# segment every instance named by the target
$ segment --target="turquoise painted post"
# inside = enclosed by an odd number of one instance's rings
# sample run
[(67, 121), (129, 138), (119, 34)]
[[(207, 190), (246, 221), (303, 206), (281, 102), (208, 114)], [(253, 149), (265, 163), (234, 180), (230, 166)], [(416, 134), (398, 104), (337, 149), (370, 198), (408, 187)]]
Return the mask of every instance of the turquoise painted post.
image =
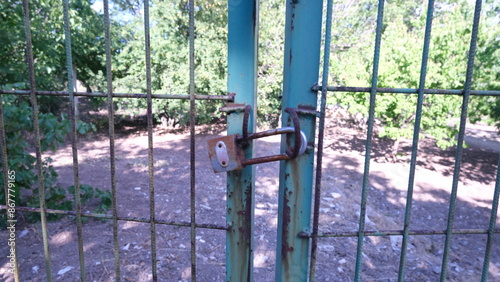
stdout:
[[(235, 93), (235, 103), (248, 105), (252, 106), (248, 126), (248, 133), (255, 132), (256, 94), (257, 40), (258, 36), (258, 1), (229, 0), (228, 5), (228, 93)], [(227, 172), (227, 210), (226, 219), (230, 227), (226, 239), (226, 281), (253, 281), (253, 240), (254, 218), (254, 166), (248, 166), (242, 170)], [(243, 111), (229, 111), (227, 117), (227, 127), (228, 135), (242, 133)], [(251, 144), (245, 150), (245, 157), (248, 159), (253, 157), (253, 149)]]
[[(299, 115), (301, 130), (306, 134), (308, 141), (308, 148), (304, 154), (293, 160), (281, 161), (280, 170), (279, 203), (276, 273), (276, 281), (307, 281), (309, 250), (309, 238), (299, 238), (298, 233), (305, 231), (309, 234), (311, 215), (311, 209), (314, 161), (314, 143), (317, 101), (317, 91), (312, 90), (319, 80), (319, 65), (323, 1), (311, 0), (287, 1), (286, 16), (284, 77), (283, 88), (283, 108), (300, 108)], [(291, 137), (283, 136), (281, 149), (282, 153), (293, 144)], [(293, 126), (290, 116), (287, 112), (282, 111), (282, 126)]]

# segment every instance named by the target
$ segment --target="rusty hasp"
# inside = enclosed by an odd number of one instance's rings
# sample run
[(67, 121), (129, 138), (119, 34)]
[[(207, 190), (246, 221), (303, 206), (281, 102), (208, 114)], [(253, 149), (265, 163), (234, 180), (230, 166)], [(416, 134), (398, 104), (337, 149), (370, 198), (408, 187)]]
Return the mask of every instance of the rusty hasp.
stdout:
[(209, 156), (214, 172), (222, 172), (227, 171), (240, 170), (244, 167), (243, 163), (244, 157), (243, 149), (237, 144), (237, 135), (223, 136), (225, 137), (214, 138), (207, 141), (208, 146), (209, 150)]
[[(248, 117), (251, 107), (247, 105), (244, 109), (245, 116), (243, 122), (243, 135), (236, 134), (207, 140), (210, 161), (215, 172), (224, 172), (243, 169), (245, 166), (250, 165), (270, 162), (284, 160), (291, 160), (304, 153), (307, 147), (307, 137), (300, 129), (297, 114), (294, 109), (286, 109), (291, 115), (294, 122), (294, 127), (287, 127), (268, 130), (263, 132), (253, 133), (249, 134), (246, 128), (248, 123)], [(245, 159), (243, 150), (252, 140), (280, 134), (294, 134), (295, 138), (294, 147), (286, 150), (285, 154), (273, 155), (249, 159)]]

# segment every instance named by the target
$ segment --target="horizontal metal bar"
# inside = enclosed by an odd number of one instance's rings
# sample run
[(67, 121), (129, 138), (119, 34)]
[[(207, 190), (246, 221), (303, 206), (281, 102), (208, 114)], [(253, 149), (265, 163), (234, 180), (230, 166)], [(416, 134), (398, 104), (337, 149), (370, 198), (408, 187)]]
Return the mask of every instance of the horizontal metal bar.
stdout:
[[(331, 92), (365, 92), (369, 93), (371, 88), (369, 87), (358, 87), (336, 86), (328, 86), (327, 90)], [(410, 88), (385, 88), (377, 87), (376, 90), (377, 93), (386, 93), (409, 94), (418, 94), (418, 89)], [(453, 90), (455, 89), (424, 89), (422, 93), (427, 94), (453, 95), (463, 95), (464, 91), (463, 89)], [(500, 91), (490, 90), (470, 90), (470, 95), (481, 96), (500, 96)], [(313, 90), (318, 91), (322, 89), (320, 85), (313, 86)]]
[[(359, 87), (337, 86), (328, 86), (326, 91), (333, 92), (349, 92), (353, 93), (360, 92), (370, 93), (370, 87)], [(383, 88), (379, 87), (375, 89), (377, 93), (413, 94), (418, 94), (418, 89), (410, 88)], [(221, 100), (233, 102), (235, 94), (230, 92), (228, 95), (195, 95), (195, 100)], [(424, 94), (455, 95), (463, 95), (464, 90), (446, 89), (423, 89)], [(159, 99), (190, 99), (190, 95), (176, 94), (152, 94), (152, 98)], [(500, 91), (492, 90), (471, 90), (469, 95), (480, 96), (500, 96)], [(112, 93), (112, 97), (121, 98), (147, 98), (147, 94), (143, 93)], [(69, 96), (69, 91), (34, 91), (36, 95), (59, 96)], [(74, 92), (74, 96), (103, 97), (107, 97), (107, 93), (103, 92)], [(0, 94), (26, 95), (30, 95), (30, 90), (4, 90), (0, 89)], [(321, 90), (322, 85), (315, 85), (312, 89), (316, 91)], [(228, 107), (224, 107), (219, 111), (229, 111), (234, 109)], [(244, 111), (244, 105), (237, 109), (239, 110)]]
[[(195, 95), (195, 100), (218, 100), (233, 101), (235, 94), (231, 93), (227, 95)], [(173, 94), (152, 94), (152, 98), (157, 99), (184, 99), (189, 100), (191, 95)], [(111, 93), (112, 97), (121, 98), (147, 98), (147, 94), (143, 93)], [(69, 91), (34, 91), (36, 95), (59, 96), (69, 96)], [(108, 97), (108, 93), (104, 92), (74, 92), (74, 96), (102, 97)], [(31, 95), (29, 90), (0, 90), (0, 94), (27, 95)]]
[[(284, 128), (278, 128), (265, 131), (261, 132), (253, 133), (248, 136), (247, 139), (251, 140), (253, 139), (257, 139), (271, 136), (289, 133), (294, 133), (295, 131), (293, 127), (286, 127)], [(238, 136), (237, 139), (239, 141), (244, 140), (244, 136)]]
[(321, 115), (321, 113), (319, 111), (306, 109), (298, 108), (294, 110), (297, 114), (306, 115), (310, 115), (316, 117), (320, 117)]
[(231, 104), (224, 107), (222, 107), (218, 110), (221, 112), (231, 113), (236, 112), (242, 112), (246, 110), (247, 105), (243, 104)]
[[(160, 219), (155, 219), (153, 223), (167, 225), (187, 227), (191, 226), (191, 222), (172, 221)], [(80, 216), (84, 217), (102, 219), (113, 219), (113, 215), (94, 213), (87, 212), (83, 212)], [(150, 219), (141, 217), (128, 217), (118, 216), (117, 220), (136, 222), (151, 223)], [(225, 230), (229, 230), (229, 227), (227, 226), (216, 224), (198, 224), (197, 222), (196, 227), (199, 228), (212, 229)], [(60, 210), (51, 209), (47, 209), (44, 211), (48, 214), (55, 214), (76, 216), (76, 211)], [(15, 207), (16, 211), (33, 212), (41, 212), (40, 208), (25, 207), (19, 206)], [(8, 207), (5, 205), (0, 205), (0, 210), (6, 210)]]
[(288, 160), (292, 159), (289, 156), (284, 154), (279, 154), (281, 155), (276, 155), (261, 157), (254, 158), (246, 160), (243, 160), (242, 163), (244, 166), (251, 165), (266, 163), (277, 161)]
[[(363, 231), (363, 236), (391, 236), (404, 235), (404, 230), (381, 230), (377, 231)], [(318, 233), (317, 237), (358, 237), (359, 232), (355, 231), (348, 231), (346, 232), (332, 232)], [(414, 230), (408, 232), (408, 235), (446, 235), (447, 230)], [(451, 232), (453, 234), (488, 234), (488, 229), (456, 229)], [(299, 237), (308, 238), (314, 236), (308, 232), (302, 232), (298, 234)], [(493, 233), (500, 233), (500, 228), (496, 228), (498, 229), (494, 229)]]

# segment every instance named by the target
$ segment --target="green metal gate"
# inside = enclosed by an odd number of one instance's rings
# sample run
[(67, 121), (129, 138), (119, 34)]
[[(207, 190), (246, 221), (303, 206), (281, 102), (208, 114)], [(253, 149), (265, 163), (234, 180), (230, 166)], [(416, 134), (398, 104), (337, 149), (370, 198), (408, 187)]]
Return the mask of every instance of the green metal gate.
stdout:
[[(332, 1), (326, 1), (326, 21), (324, 37), (324, 50), (320, 53), (323, 5), (317, 1), (287, 1), (286, 12), (282, 127), (295, 126), (289, 109), (296, 109), (300, 122), (300, 129), (306, 134), (308, 142), (306, 152), (295, 159), (281, 161), (280, 167), (279, 206), (275, 281), (315, 281), (318, 241), (328, 237), (340, 238), (347, 237), (357, 237), (354, 281), (362, 281), (363, 263), (363, 244), (366, 237), (377, 236), (391, 237), (403, 236), (399, 263), (398, 280), (413, 279), (405, 275), (409, 241), (413, 236), (440, 235), (446, 238), (439, 272), (441, 282), (446, 280), (453, 234), (487, 234), (488, 238), (483, 260), (482, 281), (487, 280), (494, 235), (500, 232), (496, 225), (500, 187), (500, 166), (497, 166), (497, 175), (488, 229), (454, 229), (455, 210), (469, 100), (470, 95), (499, 96), (499, 91), (471, 91), (471, 86), (481, 6), (481, 1), (476, 1), (464, 90), (425, 89), (425, 85), (434, 6), (434, 0), (429, 0), (420, 75), (419, 87), (415, 89), (391, 88), (377, 88), (385, 0), (379, 0), (371, 87), (328, 86), (332, 15)], [(350, 232), (321, 232), (319, 224), (325, 121), (326, 97), (328, 92), (370, 92), (370, 104), (365, 149), (365, 158), (358, 229)], [(366, 223), (370, 168), (376, 99), (381, 93), (416, 94), (418, 98), (408, 184), (405, 208), (404, 230), (367, 230)], [(423, 104), (424, 95), (458, 95), (463, 97), (451, 193), (449, 204), (446, 230), (415, 230), (411, 228), (411, 217), (413, 192)], [(230, 1), (229, 20), (229, 90), (237, 94), (235, 99), (240, 109), (240, 113), (231, 113), (228, 118), (229, 124), (228, 134), (245, 134), (240, 130), (244, 114), (240, 104), (254, 106), (255, 80), (255, 47), (256, 12), (249, 14), (258, 5), (249, 3), (243, 4), (239, 1)], [(228, 196), (228, 203), (230, 230), (227, 245), (227, 280), (234, 281), (252, 280), (252, 222), (254, 200), (252, 186), (253, 174), (252, 167), (245, 167), (242, 171), (229, 172), (228, 191), (241, 191), (235, 199)], [(282, 136), (281, 154), (293, 145), (293, 139)], [(322, 82), (318, 83), (320, 59), (322, 53)], [(233, 256), (230, 252), (242, 247), (243, 241), (246, 248), (238, 251), (239, 255)], [(246, 148), (246, 158), (252, 158), (251, 147)], [(248, 57), (236, 57), (243, 50), (247, 50)], [(239, 71), (241, 66), (246, 66), (246, 71)], [(316, 132), (316, 118), (320, 120)], [(241, 28), (240, 24), (246, 24), (247, 29)], [(240, 214), (233, 207), (240, 207)], [(315, 131), (319, 139), (315, 143)], [(251, 83), (247, 88), (244, 83)], [(249, 130), (256, 129), (252, 125)]]
[[(481, 1), (477, 0), (472, 29), (464, 90), (425, 89), (425, 83), (434, 5), (434, 0), (429, 0), (419, 84), (417, 89), (378, 88), (377, 83), (385, 0), (379, 1), (371, 87), (328, 86), (332, 15), (332, 0), (326, 1), (326, 10), (322, 1), (306, 0), (289, 0), (286, 11), (282, 128), (293, 128), (294, 133), (302, 133), (307, 143), (302, 154), (288, 153), (289, 149), (299, 144), (300, 134), (282, 136), (281, 145), (281, 160), (279, 172), (279, 199), (275, 277), (268, 280), (283, 281), (315, 281), (317, 269), (318, 242), (329, 237), (342, 239), (346, 237), (357, 238), (354, 281), (363, 280), (363, 246), (366, 238), (373, 236), (403, 236), (398, 274), (398, 281), (412, 278), (405, 275), (409, 240), (414, 236), (434, 235), (446, 237), (440, 269), (441, 281), (446, 280), (453, 234), (486, 234), (488, 239), (484, 254), (482, 280), (487, 280), (494, 235), (500, 233), (496, 226), (500, 187), (500, 163), (497, 168), (496, 182), (488, 229), (454, 229), (455, 210), (469, 100), (470, 95), (500, 96), (500, 91), (471, 91), (471, 86), (481, 5)], [(255, 173), (253, 164), (227, 173), (226, 212), (227, 225), (201, 224), (196, 221), (195, 146), (195, 100), (221, 100), (231, 102), (226, 106), (228, 135), (248, 136), (256, 131), (257, 87), (257, 54), (259, 7), (259, 1), (228, 0), (228, 95), (222, 96), (195, 95), (194, 81), (195, 75), (194, 0), (189, 0), (190, 22), (190, 95), (151, 94), (151, 66), (149, 34), (149, 4), (144, 4), (145, 58), (148, 89), (146, 94), (114, 93), (111, 74), (110, 27), (108, 1), (104, 1), (106, 45), (107, 91), (103, 93), (73, 93), (71, 46), (69, 26), (68, 0), (63, 0), (68, 74), (68, 92), (37, 91), (33, 65), (28, 0), (23, 0), (27, 61), (29, 68), (30, 91), (0, 90), (0, 94), (31, 95), (38, 175), (40, 180), (40, 208), (15, 207), (15, 211), (40, 212), (47, 280), (53, 279), (47, 229), (47, 213), (56, 213), (76, 216), (80, 264), (80, 280), (86, 281), (82, 217), (111, 219), (113, 223), (114, 278), (118, 281), (122, 280), (120, 260), (118, 221), (144, 222), (150, 225), (152, 281), (163, 280), (158, 277), (157, 239), (156, 225), (188, 227), (190, 231), (191, 280), (197, 281), (196, 229), (214, 229), (226, 232), (226, 281), (253, 281), (255, 183)], [(75, 96), (88, 96), (107, 97), (109, 105), (108, 113), (111, 178), (113, 202), (111, 215), (82, 213), (80, 194), (75, 110), (73, 105), (70, 113), (72, 125), (71, 135), (75, 186), (75, 211), (48, 210), (45, 203), (37, 103), (37, 95), (68, 96), (72, 104)], [(358, 228), (349, 232), (323, 232), (319, 223), (322, 182), (326, 99), (328, 92), (370, 92), (370, 106), (365, 148), (365, 157)], [(376, 97), (382, 93), (416, 94), (418, 98), (408, 187), (406, 196), (404, 230), (370, 230), (366, 228), (366, 219)], [(411, 228), (412, 201), (424, 94), (431, 95), (460, 95), (463, 99), (446, 230), (416, 230)], [(154, 172), (152, 98), (159, 99), (186, 99), (190, 101), (190, 203), (191, 221), (185, 222), (164, 220), (156, 217)], [(148, 100), (148, 157), (150, 209), (150, 218), (118, 217), (116, 202), (116, 180), (114, 119), (112, 101), (123, 96)], [(0, 102), (0, 134), (2, 149), (2, 168), (5, 180), (9, 178), (2, 104)], [(251, 141), (243, 150), (246, 160), (255, 157)], [(23, 281), (15, 259), (15, 281)], [(1, 209), (9, 210), (8, 201)], [(323, 10), (326, 18), (323, 33)], [(4, 182), (7, 196), (8, 185)]]
[[(110, 34), (110, 15), (109, 0), (103, 0), (106, 53), (106, 66), (107, 92), (74, 92), (73, 62), (71, 48), (70, 17), (69, 0), (63, 0), (64, 38), (66, 51), (67, 91), (37, 91), (34, 67), (29, 0), (14, 5), (22, 5), (29, 83), (29, 90), (0, 90), (1, 95), (26, 95), (30, 97), (34, 137), (33, 145), (36, 156), (36, 170), (39, 181), (38, 185), (40, 202), (40, 209), (15, 205), (15, 200), (7, 196), (12, 190), (8, 181), (3, 181), (6, 198), (5, 206), (1, 204), (0, 208), (7, 211), (8, 224), (16, 224), (17, 212), (39, 213), (41, 220), (41, 230), (46, 276), (39, 279), (53, 282), (55, 275), (52, 270), (47, 217), (48, 214), (70, 215), (76, 217), (80, 280), (88, 281), (85, 264), (84, 240), (82, 218), (112, 219), (114, 273), (108, 278), (118, 281), (124, 279), (121, 262), (124, 255), (120, 254), (119, 237), (119, 222), (148, 223), (151, 243), (150, 252), (151, 277), (153, 281), (163, 280), (158, 277), (157, 236), (156, 225), (190, 228), (190, 276), (193, 281), (197, 280), (196, 235), (197, 229), (222, 230), (229, 230), (227, 225), (196, 222), (195, 155), (195, 100), (207, 101), (209, 100), (234, 101), (234, 95), (196, 95), (194, 86), (195, 68), (194, 22), (195, 4), (193, 0), (189, 1), (189, 50), (190, 80), (189, 95), (169, 94), (152, 94), (151, 80), (150, 13), (148, 0), (143, 5), (145, 41), (145, 71), (147, 87), (147, 93), (117, 93), (113, 91), (114, 87), (111, 73), (112, 65)], [(156, 217), (154, 170), (152, 99), (181, 99), (190, 101), (190, 162), (189, 166), (190, 184), (190, 221), (169, 220)], [(148, 173), (149, 218), (118, 215), (117, 202), (117, 175), (121, 175), (116, 169), (115, 129), (113, 100), (119, 98), (147, 99)], [(101, 214), (82, 211), (82, 201), (80, 197), (78, 146), (74, 99), (78, 96), (107, 98), (108, 108), (111, 190), (112, 198), (111, 214)], [(57, 96), (68, 97), (70, 104), (69, 115), (71, 122), (70, 138), (72, 150), (75, 194), (74, 210), (56, 210), (47, 208), (41, 154), (39, 112), (36, 96)], [(0, 103), (0, 133), (3, 179), (10, 179), (5, 130), (3, 103)], [(3, 278), (24, 281), (19, 265), (18, 246), (9, 244), (10, 253), (6, 263), (13, 272), (5, 273)], [(10, 235), (14, 239), (17, 234), (14, 228)]]

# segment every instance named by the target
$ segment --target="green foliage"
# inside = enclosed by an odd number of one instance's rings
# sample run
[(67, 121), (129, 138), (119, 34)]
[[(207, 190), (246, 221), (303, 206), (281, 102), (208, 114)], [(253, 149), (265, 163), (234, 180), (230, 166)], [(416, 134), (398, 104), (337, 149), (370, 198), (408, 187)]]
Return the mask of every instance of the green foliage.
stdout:
[[(83, 183), (80, 187), (80, 194), (81, 204), (84, 205), (90, 201), (95, 200), (99, 200), (99, 204), (94, 211), (98, 213), (102, 213), (106, 211), (111, 207), (112, 201), (112, 193), (108, 190), (103, 191), (103, 190), (96, 188), (90, 186)], [(75, 195), (75, 188), (73, 185), (68, 188), (69, 194)]]
[[(67, 72), (63, 14), (61, 2), (56, 0), (36, 0), (30, 2), (31, 35), (33, 50), (34, 68), (37, 90), (67, 90)], [(39, 207), (38, 192), (39, 175), (35, 172), (36, 159), (33, 155), (33, 139), (32, 108), (27, 98), (2, 95), (4, 114), (9, 169), (16, 171), (15, 194), (18, 205)], [(77, 74), (78, 79), (89, 91), (99, 89), (104, 85), (104, 38), (103, 17), (91, 8), (91, 2), (83, 0), (70, 1), (70, 27), (72, 46), (73, 68)], [(26, 48), (22, 5), (18, 1), (8, 0), (0, 3), (0, 85), (1, 89), (29, 89), (28, 72), (26, 61)], [(59, 145), (65, 141), (70, 129), (70, 122), (67, 115), (60, 113), (61, 108), (68, 104), (67, 99), (49, 96), (37, 97), (40, 112), (39, 116), (40, 142), (42, 152), (49, 150), (55, 151)], [(58, 176), (51, 164), (51, 158), (44, 158), (42, 165), (47, 207), (55, 209), (71, 209), (71, 203), (67, 198), (67, 190), (56, 185)], [(93, 125), (78, 120), (77, 131), (81, 135), (97, 128)], [(115, 40), (112, 47), (114, 53), (119, 52), (121, 41)], [(0, 203), (5, 200), (3, 188), (0, 194)], [(117, 29), (112, 29), (112, 38), (116, 37)], [(113, 27), (118, 27), (117, 23), (112, 23)], [(4, 182), (2, 174), (0, 184)], [(20, 193), (23, 188), (26, 192)]]
[[(189, 94), (189, 44), (188, 11), (185, 1), (161, 2), (154, 2), (150, 14), (151, 31), (152, 93)], [(223, 1), (204, 0), (196, 3), (195, 20), (196, 24), (195, 37), (195, 93), (203, 95), (226, 95), (227, 65), (227, 3)], [(285, 6), (281, 1), (274, 0), (261, 3), (258, 73), (258, 122), (277, 126), (281, 105), (283, 60), (284, 24)], [(130, 22), (123, 24), (123, 36), (127, 43), (114, 61), (115, 69), (114, 76), (120, 92), (146, 92), (143, 16), (136, 12), (136, 17)], [(153, 111), (156, 117), (165, 117), (181, 125), (186, 125), (189, 120), (189, 102), (180, 100), (154, 100)], [(208, 123), (218, 119), (221, 115), (217, 110), (223, 103), (208, 101), (201, 101), (197, 103), (196, 123)], [(125, 109), (135, 114), (146, 106), (144, 100), (130, 99), (122, 99), (117, 101), (119, 109)], [(119, 4), (127, 10), (137, 11), (137, 2)]]
[[(110, 190), (103, 190), (84, 184), (80, 185), (80, 201), (83, 208), (87, 205), (97, 201), (97, 205), (94, 212), (99, 213), (105, 213), (111, 207), (112, 201), (112, 196)], [(74, 202), (67, 198), (75, 199), (75, 189), (73, 185), (69, 186), (66, 190), (58, 186), (51, 187), (45, 192), (46, 206), (48, 209), (65, 210), (74, 210)], [(40, 220), (40, 213), (28, 213), (26, 216), (29, 221), (35, 222)], [(56, 214), (47, 214), (47, 220), (56, 220), (62, 218), (64, 215)], [(33, 207), (39, 207), (39, 201), (29, 201), (26, 206)], [(39, 190), (34, 188), (33, 197), (37, 196), (35, 200), (39, 198)], [(56, 174), (54, 178), (58, 178)], [(81, 220), (86, 220), (86, 217)]]
[(284, 37), (285, 15), (285, 3), (281, 1), (265, 1), (260, 4), (259, 35), (259, 40), (258, 83), (258, 106), (257, 110), (258, 118), (258, 122), (262, 124), (267, 124), (273, 127), (277, 127), (281, 106), (282, 85), (283, 81)]
[[(424, 1), (395, 0), (387, 2), (384, 18), (378, 82), (378, 87), (401, 88), (418, 88), (422, 54), (427, 5)], [(472, 24), (473, 7), (466, 1), (437, 1), (435, 8), (425, 88), (444, 89), (464, 89), (466, 68)], [(332, 51), (333, 58), (330, 70), (334, 85), (362, 86), (370, 83), (373, 55), (373, 47), (365, 43), (374, 41), (375, 17), (376, 11), (369, 2), (357, 1), (351, 6), (345, 8), (344, 15), (338, 16), (339, 25), (334, 24)], [(472, 89), (494, 90), (499, 88), (498, 83), (500, 76), (500, 56), (498, 14), (490, 13), (482, 20), (479, 36), (475, 70)], [(460, 114), (462, 97), (447, 95), (425, 95), (421, 127), (425, 134), (436, 139), (436, 144), (443, 149), (453, 145), (457, 131), (456, 126), (449, 126)], [(395, 140), (402, 138), (411, 138), (415, 121), (416, 97), (400, 94), (377, 94), (375, 117), (380, 125), (379, 135)], [(484, 121), (487, 116), (498, 120), (498, 97), (472, 97), (469, 107), (469, 117), (472, 122)], [(361, 112), (367, 116), (368, 108), (368, 97), (365, 93), (345, 94), (339, 93), (329, 98), (329, 102), (344, 106), (353, 114)], [(346, 32), (353, 34), (362, 34), (362, 37), (346, 36)], [(493, 10), (491, 2), (486, 11)], [(358, 27), (350, 22), (359, 22)], [(345, 38), (349, 39), (349, 43), (343, 42)], [(350, 14), (358, 16), (348, 18)], [(365, 16), (366, 21), (360, 19)]]
[[(17, 206), (24, 205), (31, 207), (39, 207), (39, 176), (36, 172), (36, 159), (33, 155), (33, 149), (32, 142), (33, 138), (32, 107), (25, 97), (10, 95), (2, 95), (4, 118), (4, 126), (7, 144), (8, 166), (10, 170), (15, 172), (15, 182), (13, 182), (14, 197)], [(64, 114), (57, 116), (51, 113), (39, 113), (40, 145), (42, 151), (54, 150), (65, 141), (70, 129), (70, 122)], [(42, 159), (42, 172), (45, 190), (46, 206), (50, 209), (58, 209), (71, 210), (72, 202), (67, 199), (67, 189), (61, 188), (58, 184), (58, 175), (54, 168), (50, 156)], [(100, 211), (109, 206), (109, 192), (105, 192), (96, 188), (88, 190), (86, 185), (82, 185), (84, 194), (83, 198), (96, 197), (100, 199)], [(92, 125), (80, 121), (77, 130), (80, 134), (85, 134), (88, 130), (95, 129)], [(40, 215), (32, 213), (27, 215), (28, 220), (36, 220)], [(0, 195), (0, 202), (5, 202), (5, 191), (1, 188)], [(0, 167), (0, 184), (3, 188), (4, 181), (2, 169)], [(55, 219), (61, 217), (58, 215), (49, 215), (49, 219)], [(1, 216), (5, 216), (5, 212)]]
[[(188, 7), (184, 1), (174, 1), (172, 2), (159, 2), (151, 7), (150, 22), (152, 89), (153, 93), (184, 94), (189, 94), (189, 48)], [(226, 91), (227, 25), (226, 4), (218, 1), (204, 1), (197, 4), (195, 15), (196, 25), (195, 36), (196, 40), (195, 51), (195, 93), (201, 95), (224, 95)], [(123, 29), (127, 44), (115, 59), (116, 69), (114, 75), (118, 91), (146, 93), (146, 82), (144, 42), (144, 25), (142, 17), (138, 15), (130, 22), (124, 24)], [(153, 100), (153, 112), (156, 118), (165, 117), (181, 125), (187, 124), (189, 120), (189, 102), (184, 100)], [(221, 116), (217, 110), (223, 103), (210, 101), (197, 102), (196, 123), (208, 123)], [(142, 99), (121, 99), (117, 101), (118, 108), (134, 111), (146, 108), (146, 101)]]
[[(65, 44), (63, 14), (61, 2), (56, 0), (37, 0), (30, 2), (30, 10), (32, 41), (35, 72), (37, 90), (64, 90), (67, 81)], [(83, 0), (70, 1), (71, 34), (73, 62), (78, 78), (89, 90), (91, 85), (95, 86), (103, 84), (102, 74), (105, 70), (104, 63), (104, 45), (103, 18), (92, 9), (90, 2)], [(25, 37), (22, 5), (17, 1), (8, 0), (0, 3), (0, 39), (2, 43), (0, 47), (0, 85), (10, 88), (24, 89), (28, 87), (27, 65), (25, 61)], [(59, 100), (51, 99), (55, 104)]]
[[(376, 0), (339, 1), (335, 1), (330, 64), (330, 85), (366, 86), (370, 84), (373, 59), (373, 47), (377, 9)], [(386, 2), (378, 83), (379, 87), (418, 88), (427, 6), (426, 1), (391, 0)], [(152, 93), (189, 94), (189, 48), (188, 7), (185, 1), (152, 1), (150, 12)], [(464, 88), (467, 57), (471, 32), (473, 6), (466, 0), (444, 0), (436, 2), (427, 74), (426, 88), (459, 89)], [(227, 65), (227, 1), (202, 0), (196, 2), (195, 15), (195, 93), (203, 95), (226, 95)], [(276, 0), (261, 2), (259, 20), (258, 103), (258, 122), (277, 127), (281, 104), (285, 10), (285, 2)], [(111, 31), (112, 59), (115, 92), (146, 93), (146, 82), (142, 1), (116, 0), (118, 10), (113, 12)], [(67, 88), (66, 58), (64, 42), (62, 7), (57, 0), (36, 0), (30, 2), (35, 76), (38, 90), (63, 90)], [(73, 67), (87, 91), (105, 91), (104, 36), (103, 16), (91, 8), (92, 1), (76, 0), (70, 3)], [(9, 159), (9, 167), (17, 172), (17, 197), (22, 187), (32, 191), (32, 196), (21, 201), (36, 206), (38, 177), (34, 171), (36, 161), (32, 154), (31, 106), (26, 98), (3, 96)], [(0, 71), (0, 87), (7, 89), (29, 89), (27, 71), (22, 7), (16, 0), (7, 0), (0, 3)], [(500, 29), (498, 5), (492, 0), (486, 0), (484, 7), (479, 36), (472, 89), (500, 90)], [(415, 120), (416, 95), (379, 94), (375, 114), (380, 129), (378, 135), (396, 140), (411, 137)], [(443, 148), (452, 145), (457, 127), (448, 125), (460, 114), (461, 97), (445, 95), (425, 95), (421, 127), (424, 133), (436, 139), (437, 145)], [(41, 147), (43, 151), (54, 150), (64, 141), (70, 127), (67, 116), (59, 113), (61, 106), (67, 105), (67, 101), (53, 97), (39, 97), (40, 113)], [(500, 97), (471, 97), (469, 116), (471, 122), (486, 121), (500, 125)], [(189, 124), (189, 100), (153, 100), (153, 113), (157, 119), (164, 118), (181, 125)], [(341, 105), (352, 113), (367, 116), (369, 99), (366, 93), (334, 93), (327, 102)], [(55, 208), (67, 208), (67, 191), (57, 186), (57, 175), (46, 158), (43, 168), (49, 202)], [(196, 123), (210, 123), (222, 116), (217, 110), (223, 103), (212, 101), (197, 101)], [(138, 115), (146, 106), (145, 99), (114, 99), (118, 108)], [(106, 202), (105, 192), (82, 185), (82, 191)], [(79, 134), (94, 130), (96, 126), (78, 121), (77, 130)], [(129, 21), (119, 20), (124, 10), (135, 16)], [(93, 99), (96, 104), (104, 99)]]

